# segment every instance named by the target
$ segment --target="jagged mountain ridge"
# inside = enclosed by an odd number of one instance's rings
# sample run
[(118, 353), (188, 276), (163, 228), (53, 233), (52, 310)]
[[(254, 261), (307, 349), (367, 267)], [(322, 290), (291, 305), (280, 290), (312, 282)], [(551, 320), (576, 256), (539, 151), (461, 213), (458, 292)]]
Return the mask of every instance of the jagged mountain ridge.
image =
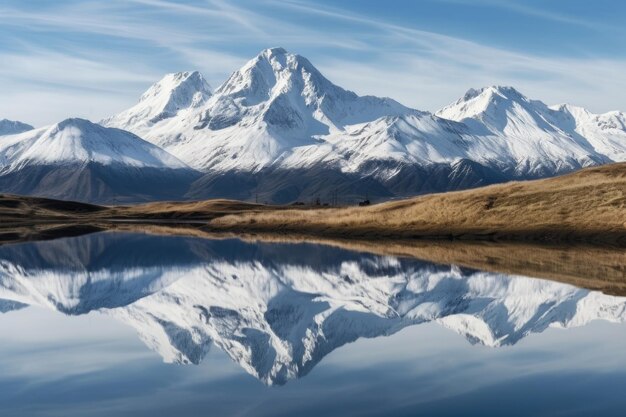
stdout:
[[(594, 115), (584, 109), (566, 105), (548, 107), (542, 101), (530, 100), (512, 87), (491, 86), (478, 90), (470, 89), (461, 99), (437, 112), (438, 116), (464, 123), (477, 132), (483, 131), (483, 135), (475, 135), (483, 140), (488, 139), (488, 146), (484, 146), (483, 159), (496, 159), (500, 156), (508, 156), (514, 164), (517, 173), (539, 177), (552, 172), (562, 172), (565, 168), (570, 170), (588, 166), (620, 161), (626, 157), (624, 143), (626, 136), (625, 123), (604, 136), (591, 126), (601, 120), (615, 118), (626, 121), (625, 114), (613, 112), (602, 115)], [(544, 158), (537, 158), (540, 153)]]
[[(132, 131), (177, 155), (196, 169), (224, 171), (234, 170), (252, 172), (265, 168), (295, 146), (305, 146), (317, 144), (315, 137), (343, 129), (345, 125), (371, 120), (384, 116), (408, 113), (409, 109), (390, 99), (381, 99), (374, 97), (360, 97), (331, 83), (304, 57), (288, 53), (282, 48), (266, 49), (230, 76), (203, 105), (181, 111), (180, 116), (166, 119), (147, 127), (133, 109), (101, 122), (105, 125), (118, 127)], [(154, 86), (166, 83), (164, 79)]]
[[(373, 201), (427, 193), (464, 189), (512, 180), (547, 177), (589, 166), (626, 160), (626, 116), (619, 111), (598, 115), (578, 107), (567, 105), (551, 106), (529, 99), (511, 87), (490, 87), (468, 91), (461, 99), (434, 114), (411, 109), (389, 98), (359, 96), (330, 82), (305, 58), (278, 48), (266, 49), (239, 69), (214, 91), (198, 71), (169, 74), (149, 89), (133, 107), (100, 123), (105, 126), (126, 129), (139, 137), (113, 130), (99, 130), (89, 122), (75, 119), (59, 133), (41, 133), (70, 122), (2, 138), (0, 152), (0, 191), (100, 203), (132, 202), (169, 199), (233, 198), (278, 203), (316, 200), (353, 203), (366, 197)], [(140, 137), (163, 149), (140, 145)]]
[[(555, 175), (588, 166), (626, 160), (626, 132), (623, 114), (618, 112), (597, 115), (569, 106), (549, 106), (529, 99), (511, 87), (493, 87), (469, 91), (463, 98), (433, 115), (404, 106), (391, 99), (357, 95), (331, 83), (305, 58), (276, 47), (263, 51), (237, 71), (209, 97), (203, 88), (190, 94), (201, 94), (205, 99), (178, 111), (174, 116), (148, 123), (134, 107), (101, 123), (129, 130), (166, 149), (193, 167), (206, 173), (188, 192), (190, 198), (231, 197), (248, 199), (255, 195), (272, 202), (285, 202), (338, 192), (346, 197), (362, 196), (367, 188), (373, 199), (466, 188), (514, 179), (538, 178)], [(163, 80), (154, 86), (168, 84)]]
[(56, 124), (15, 135), (5, 136), (0, 143), (0, 188), (2, 192), (95, 202), (128, 202), (180, 197), (197, 175), (191, 168), (164, 150), (129, 132), (113, 128), (107, 128), (83, 119), (67, 119)]
[(626, 319), (626, 300), (554, 282), (464, 269), (418, 261), (362, 254), (310, 244), (252, 244), (234, 240), (215, 241), (191, 238), (109, 233), (101, 233), (82, 237), (0, 247), (0, 299), (17, 306), (38, 305), (69, 314), (84, 314), (97, 309), (134, 327), (143, 341), (168, 362), (199, 363), (213, 345), (217, 345), (248, 372), (268, 384), (279, 384), (306, 374), (328, 353), (359, 338), (390, 335), (407, 326), (434, 321), (466, 337), (470, 342), (493, 346), (512, 345), (531, 333), (541, 332), (548, 327), (579, 327), (596, 318), (621, 323)]

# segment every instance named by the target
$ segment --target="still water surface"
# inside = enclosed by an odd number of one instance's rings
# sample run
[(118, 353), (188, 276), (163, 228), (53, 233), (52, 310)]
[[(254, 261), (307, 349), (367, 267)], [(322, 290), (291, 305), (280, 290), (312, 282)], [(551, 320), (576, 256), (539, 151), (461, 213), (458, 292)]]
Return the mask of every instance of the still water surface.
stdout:
[(80, 237), (2, 246), (0, 257), (0, 416), (277, 416), (485, 416), (624, 415), (626, 376), (626, 299), (551, 281), (479, 271), (409, 259), (372, 255), (312, 244), (279, 244), (121, 233), (100, 233)]

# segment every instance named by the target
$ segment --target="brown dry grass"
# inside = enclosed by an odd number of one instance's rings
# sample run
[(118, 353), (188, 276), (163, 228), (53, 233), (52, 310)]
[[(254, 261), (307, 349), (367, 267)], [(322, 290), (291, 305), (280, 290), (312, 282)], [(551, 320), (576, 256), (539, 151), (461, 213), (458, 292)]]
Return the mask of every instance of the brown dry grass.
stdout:
[(228, 214), (253, 213), (279, 209), (277, 207), (255, 204), (232, 200), (218, 199), (214, 200), (188, 202), (159, 202), (130, 206), (110, 207), (106, 213), (101, 213), (107, 217), (128, 218), (151, 218), (179, 220), (208, 220)]
[(511, 183), (458, 192), (436, 194), (366, 207), (314, 210), (299, 210), (295, 209), (227, 215), (216, 218), (209, 223), (214, 229), (294, 232), (321, 235), (367, 237), (452, 237), (461, 238), (523, 236), (552, 238), (583, 237), (602, 238), (602, 235), (622, 237), (626, 234), (626, 164), (622, 163), (587, 169), (569, 175), (545, 180)]

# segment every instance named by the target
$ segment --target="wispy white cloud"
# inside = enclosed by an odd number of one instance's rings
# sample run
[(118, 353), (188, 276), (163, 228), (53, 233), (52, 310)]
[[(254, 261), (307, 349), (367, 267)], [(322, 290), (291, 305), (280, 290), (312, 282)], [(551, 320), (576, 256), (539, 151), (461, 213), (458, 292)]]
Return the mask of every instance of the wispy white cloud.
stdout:
[(204, 33), (193, 32), (187, 28), (174, 25), (166, 25), (162, 22), (154, 21), (137, 17), (115, 8), (97, 6), (87, 7), (83, 6), (75, 8), (61, 8), (50, 11), (25, 11), (13, 9), (0, 9), (0, 15), (3, 19), (2, 26), (27, 27), (34, 31), (52, 31), (66, 33), (82, 33), (95, 34), (113, 38), (118, 38), (144, 41), (158, 45), (171, 45), (183, 43), (216, 40), (217, 36), (208, 36)]
[(104, 51), (97, 51), (75, 47), (69, 54), (24, 41), (16, 41), (16, 47), (9, 51), (0, 50), (0, 84), (3, 98), (0, 102), (0, 113), (5, 117), (14, 118), (38, 125), (50, 123), (73, 115), (91, 118), (101, 117), (110, 112), (119, 109), (120, 102), (125, 100), (130, 103), (134, 100), (129, 97), (129, 92), (150, 84), (161, 73), (139, 62), (121, 65), (115, 60), (116, 56)]
[(381, 51), (376, 58), (365, 65), (361, 62), (348, 62), (334, 57), (327, 60), (321, 60), (326, 74), (339, 83), (361, 93), (389, 95), (407, 104), (433, 111), (456, 99), (468, 88), (496, 84), (514, 85), (529, 95), (550, 103), (571, 102), (589, 107), (597, 112), (624, 107), (623, 91), (626, 86), (626, 61), (618, 59), (601, 59), (549, 57), (505, 50), (441, 34), (406, 27), (331, 7), (313, 7), (299, 0), (289, 0), (284, 4), (307, 13), (328, 16), (334, 19), (359, 23), (380, 31), (388, 42), (402, 44), (401, 51), (393, 50)]
[[(622, 92), (626, 90), (626, 77), (615, 76), (626, 72), (626, 63), (601, 60), (584, 62), (572, 60), (558, 61), (538, 59), (533, 61), (521, 56), (516, 63), (507, 61), (505, 56), (486, 56), (485, 63), (468, 63), (464, 65), (453, 66), (435, 59), (401, 55), (386, 57), (387, 66), (362, 64), (334, 59), (325, 61), (319, 67), (331, 80), (358, 93), (390, 96), (405, 104), (421, 109), (434, 111), (458, 99), (467, 89), (491, 85), (512, 85), (530, 97), (552, 104), (566, 102), (587, 107), (596, 112), (624, 109), (624, 101)], [(540, 72), (532, 71), (533, 65), (543, 66)], [(471, 65), (472, 71), (466, 70)]]
[(570, 24), (587, 28), (595, 28), (595, 23), (585, 19), (574, 17), (561, 12), (552, 11), (545, 8), (541, 8), (517, 1), (513, 0), (506, 1), (492, 0), (440, 0), (448, 3), (468, 5), (503, 9), (530, 16), (536, 17), (550, 21)]
[[(4, 50), (0, 39), (0, 88), (3, 92), (0, 116), (21, 119), (38, 124), (52, 122), (61, 115), (85, 112), (92, 118), (99, 119), (131, 105), (150, 84), (166, 72), (198, 68), (215, 87), (256, 52), (265, 47), (282, 46), (306, 56), (334, 82), (361, 93), (391, 96), (408, 105), (432, 111), (454, 100), (468, 88), (491, 84), (512, 84), (530, 96), (549, 102), (573, 102), (600, 111), (626, 107), (621, 91), (626, 90), (626, 61), (617, 59), (560, 58), (508, 50), (439, 33), (406, 26), (336, 7), (325, 7), (298, 0), (235, 1), (213, 0), (189, 3), (160, 0), (66, 2), (60, 7), (39, 10), (0, 6), (0, 28), (26, 30), (30, 36), (6, 38)], [(568, 19), (558, 14), (524, 7), (519, 13), (544, 13), (546, 19)], [(53, 105), (55, 94), (61, 97)]]

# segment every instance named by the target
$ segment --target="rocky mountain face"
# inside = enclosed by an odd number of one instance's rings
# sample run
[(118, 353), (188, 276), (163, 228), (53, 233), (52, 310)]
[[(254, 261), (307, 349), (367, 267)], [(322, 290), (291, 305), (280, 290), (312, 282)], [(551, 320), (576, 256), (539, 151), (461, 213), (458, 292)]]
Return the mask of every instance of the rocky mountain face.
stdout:
[(388, 336), (408, 326), (435, 322), (465, 337), (469, 342), (494, 347), (514, 344), (532, 333), (539, 333), (550, 327), (566, 328), (580, 326), (597, 319), (623, 323), (626, 317), (626, 299), (550, 281), (471, 270), (413, 260), (370, 255), (310, 244), (285, 244), (245, 243), (235, 239), (218, 241), (178, 237), (162, 237), (134, 234), (100, 233), (81, 237), (0, 247), (0, 307), (7, 311), (29, 305), (37, 305), (72, 315), (100, 311), (132, 326), (145, 344), (160, 354), (166, 362), (198, 364), (213, 346), (222, 349), (245, 370), (267, 384), (282, 384), (306, 374), (330, 352), (358, 339)]

